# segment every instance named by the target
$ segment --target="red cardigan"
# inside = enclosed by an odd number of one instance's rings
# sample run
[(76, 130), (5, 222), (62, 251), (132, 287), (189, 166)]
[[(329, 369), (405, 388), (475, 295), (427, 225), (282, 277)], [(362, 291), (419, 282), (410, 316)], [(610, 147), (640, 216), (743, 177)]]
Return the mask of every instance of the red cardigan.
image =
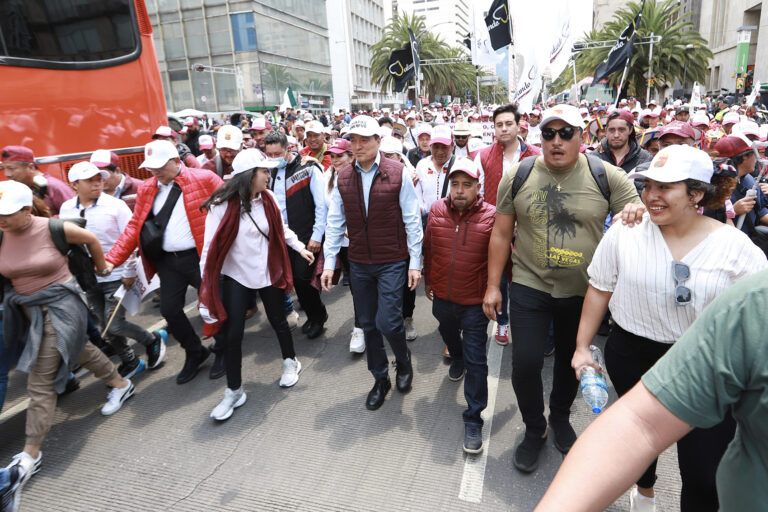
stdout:
[[(200, 207), (223, 182), (216, 174), (206, 170), (187, 168), (182, 162), (179, 173), (174, 179), (182, 190), (185, 209), (198, 253), (202, 252), (204, 237), (206, 213), (201, 211)], [(137, 247), (141, 251), (139, 242), (141, 229), (149, 214), (158, 190), (156, 178), (152, 177), (142, 183), (137, 192), (136, 202), (133, 214), (125, 230), (105, 257), (107, 261), (117, 266), (124, 263)], [(147, 279), (151, 279), (155, 273), (154, 264), (147, 258), (142, 258), (145, 272)]]

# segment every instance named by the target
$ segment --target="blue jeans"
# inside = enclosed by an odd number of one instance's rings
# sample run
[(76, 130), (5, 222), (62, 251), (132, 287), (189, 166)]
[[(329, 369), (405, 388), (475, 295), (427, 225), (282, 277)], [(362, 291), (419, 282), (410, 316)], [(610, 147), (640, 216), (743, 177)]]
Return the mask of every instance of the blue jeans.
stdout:
[(0, 304), (0, 411), (2, 411), (7, 389), (9, 370), (14, 367), (20, 355), (23, 348), (22, 344), (17, 345), (17, 352), (14, 354), (6, 347), (3, 339), (2, 324), (2, 307)]
[(454, 361), (463, 360), (466, 370), (466, 374), (464, 382), (464, 394), (468, 407), (463, 413), (463, 422), (482, 425), (481, 412), (487, 407), (488, 393), (487, 381), (488, 371), (486, 348), (488, 319), (483, 312), (481, 304), (475, 305), (461, 305), (434, 297), (432, 309), (433, 315), (439, 322), (438, 329)]
[(5, 491), (9, 489), (10, 485), (10, 471), (6, 468), (0, 468), (0, 494), (4, 493)]
[(497, 323), (500, 325), (505, 325), (509, 324), (508, 307), (508, 300), (509, 284), (506, 275), (503, 271), (500, 284), (500, 289), (502, 301), (501, 308), (501, 313), (496, 315)]
[(397, 361), (404, 364), (408, 362), (408, 352), (402, 315), (403, 299), (403, 290), (407, 277), (408, 261), (380, 264), (361, 264), (350, 261), (350, 284), (353, 294), (353, 299), (359, 323), (364, 332), (368, 367), (376, 380), (388, 376), (388, 365), (387, 356), (382, 337), (386, 337)]

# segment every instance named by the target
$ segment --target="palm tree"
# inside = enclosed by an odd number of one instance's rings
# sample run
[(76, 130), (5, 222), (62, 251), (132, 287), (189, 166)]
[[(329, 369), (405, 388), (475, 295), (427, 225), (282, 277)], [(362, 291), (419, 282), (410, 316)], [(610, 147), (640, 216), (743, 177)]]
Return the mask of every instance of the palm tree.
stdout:
[[(434, 34), (426, 30), (425, 17), (404, 13), (393, 18), (385, 28), (383, 38), (371, 47), (371, 72), (373, 84), (380, 87), (382, 93), (394, 87), (394, 81), (387, 69), (390, 56), (392, 51), (403, 48), (409, 41), (408, 27), (416, 35), (420, 60), (450, 58), (468, 58), (464, 49), (456, 47), (450, 47)], [(475, 69), (470, 62), (423, 66), (421, 70), (424, 76), (422, 83), (422, 94), (431, 96), (442, 95), (463, 96), (466, 89), (475, 90)]]
[(283, 91), (288, 87), (295, 88), (295, 79), (285, 66), (270, 63), (262, 65), (262, 80), (263, 88), (271, 91), (279, 103), (279, 99), (282, 98)]
[[(707, 47), (707, 42), (694, 27), (693, 23), (687, 19), (690, 13), (680, 14), (681, 4), (676, 0), (666, 0), (659, 2), (652, 0), (647, 0), (637, 31), (637, 38), (653, 34), (661, 36), (661, 42), (653, 45), (653, 72), (655, 76), (653, 87), (660, 93), (677, 79), (682, 83), (684, 75), (688, 82), (696, 81), (704, 82), (707, 74), (708, 61), (713, 58), (713, 54)], [(647, 88), (647, 81), (644, 75), (649, 69), (649, 46), (635, 44), (625, 83), (628, 94), (644, 98)], [(641, 4), (635, 1), (627, 3), (626, 7), (616, 12), (614, 18), (599, 30), (594, 30), (586, 35), (585, 42), (596, 41), (615, 40), (639, 12)], [(611, 48), (599, 48), (578, 53), (576, 66), (579, 79), (592, 75), (597, 67), (606, 57)], [(573, 73), (571, 68), (567, 68), (561, 75), (556, 83), (561, 89), (570, 86), (573, 82)], [(623, 67), (609, 76), (609, 83), (616, 85), (620, 82)]]

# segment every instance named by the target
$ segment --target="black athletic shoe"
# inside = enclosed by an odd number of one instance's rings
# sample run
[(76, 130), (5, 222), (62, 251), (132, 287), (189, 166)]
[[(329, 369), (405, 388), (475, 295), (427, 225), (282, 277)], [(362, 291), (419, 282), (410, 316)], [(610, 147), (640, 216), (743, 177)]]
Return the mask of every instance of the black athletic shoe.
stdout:
[(469, 454), (476, 454), (481, 452), (483, 448), (482, 435), (482, 425), (471, 423), (467, 423), (465, 426), (465, 433), (463, 447), (463, 451)]
[(514, 466), (523, 473), (531, 473), (537, 469), (540, 452), (546, 441), (546, 436), (542, 438), (541, 436), (535, 434), (533, 435), (526, 434), (522, 442), (516, 447), (513, 460)]
[(168, 334), (164, 328), (153, 332), (155, 339), (153, 343), (146, 347), (147, 355), (147, 367), (152, 370), (160, 367), (164, 360), (166, 353), (166, 345)]
[(461, 359), (453, 359), (450, 365), (448, 374), (450, 381), (457, 381), (461, 380), (464, 376), (466, 372), (464, 361)]
[(562, 453), (567, 454), (577, 439), (576, 433), (568, 420), (556, 420), (550, 415), (549, 420), (549, 424), (554, 434), (554, 445)]
[(146, 364), (143, 359), (137, 357), (133, 357), (135, 358), (131, 361), (122, 363), (118, 368), (118, 373), (125, 379), (129, 379), (146, 369)]
[(177, 376), (176, 380), (177, 384), (183, 384), (192, 380), (196, 375), (200, 367), (208, 358), (211, 352), (209, 348), (203, 346), (199, 352), (195, 353), (187, 353), (185, 363), (183, 369)]

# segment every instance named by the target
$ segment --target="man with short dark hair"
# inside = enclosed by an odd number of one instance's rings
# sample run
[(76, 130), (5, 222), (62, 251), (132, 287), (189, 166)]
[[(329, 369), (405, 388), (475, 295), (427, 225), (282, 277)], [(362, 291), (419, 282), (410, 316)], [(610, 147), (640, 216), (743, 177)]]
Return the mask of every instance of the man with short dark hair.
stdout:
[(67, 184), (45, 172), (40, 171), (37, 167), (32, 150), (23, 146), (5, 146), (0, 154), (2, 158), (1, 165), (7, 179), (13, 180), (22, 183), (30, 188), (36, 196), (44, 200), (54, 217), (58, 216), (61, 205), (67, 200), (75, 196), (74, 192)]
[(407, 281), (410, 289), (415, 290), (421, 278), (421, 254), (422, 230), (418, 199), (413, 184), (402, 163), (383, 157), (379, 151), (380, 139), (376, 120), (368, 116), (357, 116), (350, 125), (350, 141), (354, 160), (350, 165), (339, 171), (337, 188), (333, 191), (328, 213), (324, 251), (325, 260), (321, 281), (324, 290), (330, 290), (337, 255), (347, 230), (349, 241), (350, 281), (359, 322), (364, 331), (368, 366), (376, 381), (366, 400), (366, 407), (371, 410), (379, 409), (391, 388), (386, 350), (382, 338), (387, 338), (396, 358), (396, 385), (399, 391), (406, 392), (412, 388), (413, 372), (410, 351), (407, 347), (402, 311), (404, 285)]
[[(322, 247), (326, 221), (325, 182), (322, 169), (314, 159), (302, 164), (302, 159), (289, 150), (287, 137), (279, 132), (272, 132), (265, 139), (266, 156), (279, 164), (276, 168), (271, 169), (272, 176), (270, 186), (276, 197), (284, 221), (309, 251), (318, 254)], [(314, 276), (315, 264), (307, 262), (299, 253), (289, 247), (288, 251), (292, 269), (294, 287), (300, 303), (308, 318), (301, 329), (311, 340), (321, 335), (328, 315), (320, 296), (320, 291), (310, 284)], [(321, 124), (317, 121), (310, 121), (309, 126), (314, 123)]]
[(488, 283), (483, 305), (485, 313), (491, 320), (500, 313), (502, 298), (498, 283), (509, 260), (511, 242), (516, 232), (512, 279), (509, 294), (510, 331), (512, 336), (512, 383), (526, 431), (523, 441), (515, 448), (514, 465), (522, 472), (532, 472), (537, 468), (539, 454), (547, 436), (547, 421), (544, 415), (543, 385), (541, 378), (545, 342), (553, 323), (555, 352), (549, 423), (554, 432), (554, 445), (565, 454), (574, 443), (576, 436), (569, 419), (571, 406), (579, 385), (569, 364), (574, 352), (583, 299), (588, 286), (587, 267), (602, 236), (604, 220), (609, 211), (618, 212), (634, 222), (636, 212), (623, 212), (625, 206), (634, 202), (633, 210), (640, 207), (640, 200), (633, 184), (622, 170), (608, 163), (595, 162), (605, 168), (602, 174), (607, 182), (608, 199), (586, 156), (580, 154), (583, 120), (577, 108), (569, 105), (558, 105), (545, 111), (541, 122), (542, 154), (535, 159), (528, 175), (512, 189), (522, 163), (504, 175), (498, 188), (497, 212), (488, 252)]
[(661, 129), (659, 140), (659, 148), (660, 150), (671, 145), (684, 145), (693, 146), (696, 136), (694, 129), (688, 122), (672, 121)]
[(600, 143), (599, 148), (591, 153), (603, 160), (621, 168), (628, 173), (639, 164), (651, 161), (652, 157), (648, 152), (639, 145), (636, 139), (634, 127), (634, 118), (628, 110), (621, 109), (613, 111), (609, 116), (606, 125), (606, 136)]
[(305, 124), (306, 134), (305, 140), (306, 146), (300, 150), (299, 155), (303, 157), (311, 157), (322, 166), (323, 171), (327, 170), (331, 164), (330, 153), (327, 152), (327, 146), (325, 141), (324, 126), (318, 121), (310, 121)]

